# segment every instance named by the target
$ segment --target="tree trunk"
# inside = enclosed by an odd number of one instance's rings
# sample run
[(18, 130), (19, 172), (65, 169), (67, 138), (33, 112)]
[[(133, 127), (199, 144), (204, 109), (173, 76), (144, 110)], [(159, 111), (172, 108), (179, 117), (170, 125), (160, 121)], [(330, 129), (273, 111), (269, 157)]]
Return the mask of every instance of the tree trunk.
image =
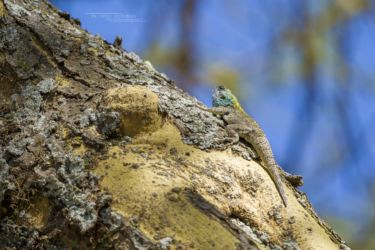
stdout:
[(45, 1), (17, 0), (0, 0), (0, 245), (1, 249), (253, 249), (333, 249), (346, 248), (342, 240), (316, 215), (306, 197), (283, 177), (289, 205), (284, 207), (270, 178), (258, 162), (253, 159), (254, 154), (249, 146), (242, 142), (230, 146), (225, 139), (227, 135), (221, 120), (209, 113), (198, 108), (199, 102), (176, 87), (173, 81), (155, 70), (149, 62), (144, 62), (135, 54), (124, 51), (81, 29), (77, 20), (58, 10)]

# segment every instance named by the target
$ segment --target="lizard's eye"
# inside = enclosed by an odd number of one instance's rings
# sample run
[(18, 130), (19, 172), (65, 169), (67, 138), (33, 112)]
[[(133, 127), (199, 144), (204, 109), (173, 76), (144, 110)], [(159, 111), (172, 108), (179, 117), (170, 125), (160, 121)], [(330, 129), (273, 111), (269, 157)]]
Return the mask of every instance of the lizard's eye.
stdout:
[(220, 96), (220, 99), (225, 99), (225, 96)]

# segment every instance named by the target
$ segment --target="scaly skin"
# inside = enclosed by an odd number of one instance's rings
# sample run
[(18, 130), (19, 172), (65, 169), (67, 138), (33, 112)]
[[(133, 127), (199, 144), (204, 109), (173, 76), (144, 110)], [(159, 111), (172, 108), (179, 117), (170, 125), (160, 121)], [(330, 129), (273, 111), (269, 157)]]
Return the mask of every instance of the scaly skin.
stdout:
[(275, 160), (270, 144), (265, 134), (256, 121), (247, 114), (245, 112), (240, 105), (236, 98), (231, 92), (231, 91), (221, 86), (220, 86), (215, 89), (213, 96), (213, 108), (209, 109), (203, 109), (221, 116), (226, 123), (226, 128), (229, 134), (232, 138), (232, 143), (238, 142), (239, 138), (242, 138), (253, 146), (264, 165), (265, 170), (266, 170), (274, 183), (281, 198), (286, 208), (287, 205), (287, 200), (279, 172), (278, 165)]
[[(287, 199), (283, 187), (278, 168), (278, 164), (276, 162), (269, 142), (261, 128), (258, 125), (253, 127), (255, 131), (244, 134), (239, 134), (239, 136), (251, 144), (255, 149), (258, 155), (264, 164), (266, 170), (270, 176), (275, 185), (280, 196), (285, 206), (287, 206)], [(253, 125), (257, 123), (253, 120)]]

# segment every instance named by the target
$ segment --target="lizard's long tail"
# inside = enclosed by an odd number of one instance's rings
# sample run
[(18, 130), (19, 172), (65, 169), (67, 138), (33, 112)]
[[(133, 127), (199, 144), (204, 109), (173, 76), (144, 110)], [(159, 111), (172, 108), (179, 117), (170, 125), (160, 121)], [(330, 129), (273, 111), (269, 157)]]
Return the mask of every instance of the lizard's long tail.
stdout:
[(282, 200), (285, 207), (287, 207), (287, 200), (285, 192), (283, 187), (283, 183), (282, 183), (277, 164), (273, 164), (265, 167), (267, 172), (268, 172), (275, 185), (278, 192)]
[(269, 143), (266, 137), (262, 136), (258, 136), (258, 137), (255, 136), (251, 139), (253, 139), (253, 145), (258, 155), (263, 162), (264, 166), (265, 169), (271, 178), (276, 187), (277, 190), (282, 200), (286, 208), (287, 206), (287, 200), (286, 196), (281, 179), (279, 171), (278, 166), (275, 160)]

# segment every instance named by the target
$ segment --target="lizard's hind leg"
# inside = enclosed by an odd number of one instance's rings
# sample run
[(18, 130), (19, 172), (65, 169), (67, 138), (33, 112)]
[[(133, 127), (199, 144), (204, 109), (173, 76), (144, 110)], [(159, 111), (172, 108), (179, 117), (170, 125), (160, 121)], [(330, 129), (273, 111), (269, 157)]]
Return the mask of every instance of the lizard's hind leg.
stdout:
[(223, 144), (229, 147), (230, 146), (235, 144), (238, 143), (240, 138), (237, 132), (234, 130), (227, 127), (225, 127), (225, 129), (227, 136), (217, 139), (217, 141), (219, 144)]
[(229, 140), (231, 145), (238, 143), (242, 134), (247, 134), (251, 132), (252, 130), (248, 128), (241, 124), (230, 124), (226, 126), (226, 129), (228, 136), (227, 140)]

